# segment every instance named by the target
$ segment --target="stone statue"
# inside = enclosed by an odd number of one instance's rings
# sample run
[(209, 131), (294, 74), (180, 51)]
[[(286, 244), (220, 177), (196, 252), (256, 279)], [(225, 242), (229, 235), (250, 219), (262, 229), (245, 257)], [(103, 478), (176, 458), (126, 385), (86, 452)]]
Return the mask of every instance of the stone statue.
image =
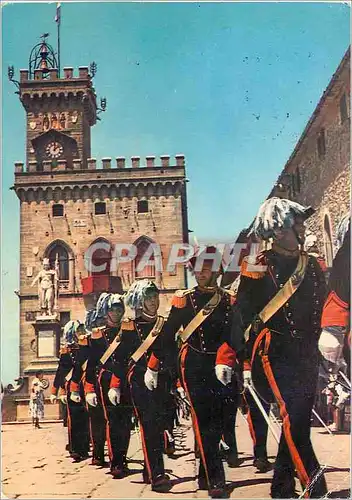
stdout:
[(43, 314), (47, 316), (52, 316), (53, 312), (54, 306), (57, 306), (58, 283), (59, 279), (57, 269), (54, 270), (50, 269), (50, 264), (48, 258), (43, 258), (43, 268), (37, 275), (30, 286), (34, 286), (37, 281), (38, 283), (39, 306)]

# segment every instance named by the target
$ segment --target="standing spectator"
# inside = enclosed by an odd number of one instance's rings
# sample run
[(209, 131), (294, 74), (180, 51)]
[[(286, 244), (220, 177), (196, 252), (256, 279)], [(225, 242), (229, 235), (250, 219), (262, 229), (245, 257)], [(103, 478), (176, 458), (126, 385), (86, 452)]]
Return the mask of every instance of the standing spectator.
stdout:
[(39, 423), (44, 417), (44, 390), (45, 388), (43, 382), (43, 373), (40, 369), (40, 371), (36, 372), (35, 377), (32, 382), (31, 388), (30, 399), (29, 411), (32, 418), (32, 422), (34, 427), (40, 429)]

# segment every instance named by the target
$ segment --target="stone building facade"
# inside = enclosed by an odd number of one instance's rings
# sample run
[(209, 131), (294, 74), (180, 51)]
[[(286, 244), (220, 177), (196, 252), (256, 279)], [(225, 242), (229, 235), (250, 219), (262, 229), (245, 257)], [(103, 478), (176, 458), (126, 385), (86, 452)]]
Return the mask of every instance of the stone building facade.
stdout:
[[(161, 313), (166, 315), (170, 307), (170, 300), (175, 290), (187, 287), (185, 267), (179, 264), (174, 270), (167, 271), (166, 266), (171, 245), (188, 241), (185, 159), (181, 154), (173, 158), (166, 155), (156, 159), (153, 155), (142, 161), (137, 155), (129, 161), (122, 157), (114, 159), (104, 157), (99, 163), (91, 155), (91, 127), (96, 123), (98, 110), (95, 92), (88, 69), (81, 66), (76, 74), (73, 68), (64, 68), (62, 78), (56, 68), (35, 69), (32, 74), (27, 70), (20, 70), (19, 96), (26, 113), (27, 127), (26, 146), (26, 162), (16, 162), (14, 190), (20, 202), (20, 292), (20, 375), (31, 377), (38, 368), (44, 369), (47, 378), (51, 381), (57, 366), (61, 328), (70, 319), (84, 320), (86, 309), (92, 306), (102, 291), (124, 292), (135, 279), (147, 277), (155, 281), (161, 290)], [(38, 291), (36, 285), (32, 286), (33, 279), (41, 269), (44, 258), (48, 258), (52, 269), (56, 266), (59, 273), (59, 294), (55, 321), (40, 323), (38, 319)], [(136, 245), (137, 253), (135, 259), (122, 263), (117, 262), (114, 250), (115, 244)], [(155, 250), (146, 267), (139, 269), (138, 263), (151, 245), (159, 245), (160, 255)], [(92, 270), (87, 261), (87, 252), (93, 249), (90, 261), (104, 270)]]
[(350, 208), (350, 49), (348, 49), (314, 111), (270, 195), (275, 196), (287, 197), (304, 205), (313, 206), (317, 212), (308, 220), (308, 228), (316, 235), (320, 253), (325, 259), (327, 266), (331, 266), (335, 250), (336, 228), (341, 218)]

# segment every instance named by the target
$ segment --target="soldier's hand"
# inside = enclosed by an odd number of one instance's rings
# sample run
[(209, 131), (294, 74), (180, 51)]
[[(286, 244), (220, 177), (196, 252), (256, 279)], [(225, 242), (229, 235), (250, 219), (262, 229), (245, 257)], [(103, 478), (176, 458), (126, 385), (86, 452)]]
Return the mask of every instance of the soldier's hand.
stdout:
[(86, 396), (86, 400), (89, 405), (93, 407), (96, 407), (98, 404), (97, 394), (93, 392), (91, 393), (87, 393)]
[(232, 368), (226, 365), (222, 364), (219, 364), (215, 366), (215, 373), (218, 380), (224, 385), (228, 385), (231, 381), (232, 376), (233, 372)]
[(243, 373), (243, 384), (244, 388), (247, 388), (250, 384), (251, 386), (252, 380), (251, 371), (249, 370), (244, 370)]
[(65, 394), (61, 395), (59, 398), (60, 400), (63, 404), (67, 404), (67, 395)]
[(71, 400), (76, 403), (80, 403), (81, 401), (81, 397), (79, 393), (80, 392), (72, 391), (70, 397)]
[(121, 392), (120, 388), (110, 388), (108, 392), (108, 397), (111, 403), (115, 406), (120, 403), (121, 393)]
[(184, 388), (182, 387), (177, 387), (177, 391), (179, 394), (181, 398), (181, 399), (185, 399), (186, 398), (186, 394)]
[(154, 371), (149, 368), (147, 368), (147, 369), (144, 376), (144, 381), (147, 388), (151, 391), (157, 388), (158, 378), (158, 372), (156, 371)]
[(50, 397), (50, 401), (52, 404), (56, 403), (57, 399), (57, 396), (55, 394), (51, 394)]

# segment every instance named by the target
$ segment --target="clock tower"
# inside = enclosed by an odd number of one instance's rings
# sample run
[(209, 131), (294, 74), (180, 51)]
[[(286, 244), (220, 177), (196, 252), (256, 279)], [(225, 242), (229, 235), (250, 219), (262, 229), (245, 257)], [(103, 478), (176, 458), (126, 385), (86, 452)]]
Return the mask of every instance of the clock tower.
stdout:
[(81, 168), (85, 167), (90, 156), (91, 144), (90, 132), (97, 119), (97, 111), (96, 96), (90, 75), (87, 67), (80, 67), (78, 75), (74, 75), (73, 68), (63, 68), (63, 78), (60, 78), (53, 49), (47, 42), (47, 34), (44, 34), (41, 42), (34, 47), (31, 53), (29, 64), (29, 70), (22, 70), (20, 74), (19, 91), (22, 104), (26, 112), (27, 133), (26, 140), (27, 166), (42, 171), (49, 167), (53, 169), (62, 168), (62, 160), (66, 162), (64, 168), (73, 169), (75, 160), (81, 159)]

